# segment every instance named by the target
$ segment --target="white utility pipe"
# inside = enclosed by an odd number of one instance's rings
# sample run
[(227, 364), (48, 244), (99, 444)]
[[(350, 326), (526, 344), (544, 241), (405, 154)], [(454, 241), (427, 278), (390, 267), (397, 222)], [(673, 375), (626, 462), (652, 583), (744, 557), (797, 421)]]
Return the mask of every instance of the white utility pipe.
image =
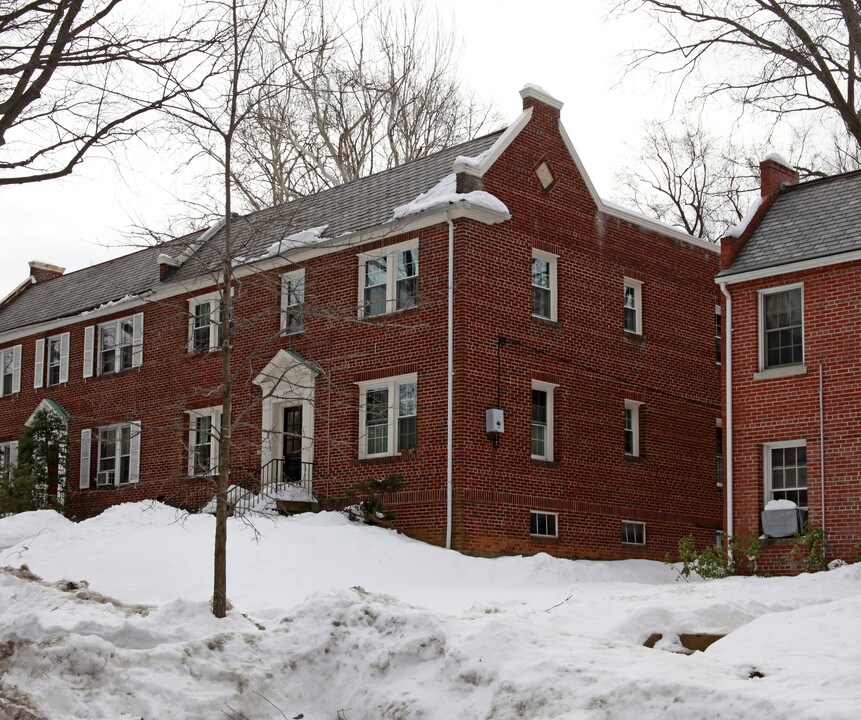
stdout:
[(453, 485), (452, 481), (453, 471), (453, 381), (454, 369), (453, 365), (454, 321), (454, 223), (446, 212), (446, 220), (449, 228), (448, 239), (448, 306), (447, 329), (447, 373), (448, 377), (447, 388), (447, 447), (446, 480), (446, 549), (452, 549), (452, 503)]
[(726, 455), (727, 518), (727, 535), (730, 539), (734, 534), (733, 511), (733, 454), (732, 393), (732, 300), (725, 283), (720, 283), (720, 289), (726, 299), (726, 315), (724, 319), (724, 332), (726, 339), (726, 350), (724, 360), (726, 379), (726, 424), (725, 433)]
[(826, 527), (826, 510), (825, 487), (825, 473), (824, 468), (825, 464), (824, 441), (824, 424), (823, 401), (823, 367), (821, 363), (819, 365), (819, 404), (820, 436), (820, 472), (821, 494), (821, 527), (824, 535)]

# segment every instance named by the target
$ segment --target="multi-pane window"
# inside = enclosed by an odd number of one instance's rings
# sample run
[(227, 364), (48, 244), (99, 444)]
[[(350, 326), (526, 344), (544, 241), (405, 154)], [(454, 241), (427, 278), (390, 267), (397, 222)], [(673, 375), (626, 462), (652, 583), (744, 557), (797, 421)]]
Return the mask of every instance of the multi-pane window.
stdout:
[(189, 429), (189, 455), (188, 474), (194, 476), (204, 476), (216, 473), (218, 469), (218, 453), (222, 411), (220, 407), (200, 409), (188, 412), (190, 418)]
[(108, 374), (131, 368), (133, 364), (134, 338), (134, 328), (132, 318), (124, 318), (99, 325), (99, 331), (98, 362), (99, 374)]
[(557, 300), (556, 296), (557, 278), (557, 256), (541, 251), (533, 249), (532, 254), (532, 316), (555, 321), (557, 317)]
[(112, 485), (118, 485), (130, 482), (131, 458), (131, 446), (132, 426), (127, 424), (99, 428), (98, 437), (98, 463), (97, 486)]
[(795, 502), (800, 508), (808, 508), (807, 464), (806, 443), (802, 442), (774, 443), (765, 446), (766, 493), (766, 503), (771, 500), (789, 500)]
[(70, 333), (66, 333), (45, 339), (38, 339), (35, 344), (34, 388), (40, 388), (45, 385), (52, 386), (68, 382)]
[[(206, 352), (220, 347), (222, 343), (222, 326), (221, 295), (218, 291), (205, 296), (193, 298), (189, 301), (190, 327), (189, 352)], [(232, 313), (232, 297), (229, 304), (229, 317)]]
[(554, 389), (558, 386), (554, 384), (533, 380), (531, 395), (531, 455), (532, 459), (553, 460), (553, 419)]
[(639, 281), (625, 278), (623, 287), (624, 293), (623, 318), (623, 329), (627, 332), (638, 334), (642, 334), (642, 283)]
[(61, 337), (53, 337), (48, 340), (47, 349), (47, 385), (55, 385), (60, 383), (61, 360), (62, 356), (61, 347)]
[(5, 477), (16, 463), (18, 442), (14, 441), (12, 442), (0, 443), (0, 477)]
[(803, 364), (803, 311), (802, 288), (798, 286), (784, 290), (761, 293), (763, 369)]
[(20, 390), (20, 361), (21, 345), (5, 349), (0, 352), (0, 387), (0, 396), (5, 396), (10, 395)]
[(282, 331), (286, 334), (292, 334), (304, 332), (305, 279), (304, 270), (299, 270), (282, 275)]
[(639, 420), (641, 403), (633, 400), (625, 400), (624, 425), (624, 451), (626, 455), (636, 456), (640, 456), (640, 424)]
[(360, 316), (368, 317), (416, 307), (418, 303), (419, 256), (417, 240), (359, 255), (360, 285)]
[(360, 456), (365, 457), (391, 455), (417, 448), (417, 383), (414, 375), (360, 383)]
[(530, 511), (530, 535), (545, 537), (558, 537), (557, 518), (557, 513), (536, 511)]
[(645, 545), (646, 541), (645, 536), (645, 523), (632, 521), (622, 521), (621, 528), (621, 540), (623, 544), (641, 545)]
[(716, 428), (716, 467), (717, 471), (716, 476), (716, 483), (719, 487), (723, 485), (723, 432), (722, 428), (719, 424)]
[(719, 308), (716, 308), (715, 319), (715, 360), (719, 365), (722, 361), (722, 316)]

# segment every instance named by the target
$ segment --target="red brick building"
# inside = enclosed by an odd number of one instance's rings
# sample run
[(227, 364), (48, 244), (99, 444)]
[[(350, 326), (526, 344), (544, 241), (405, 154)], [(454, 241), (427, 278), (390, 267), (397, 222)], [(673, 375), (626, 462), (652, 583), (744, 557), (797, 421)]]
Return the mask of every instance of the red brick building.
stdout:
[[(723, 312), (727, 327), (724, 387), (726, 407), (724, 422), (727, 443), (727, 531), (738, 536), (761, 534), (761, 512), (770, 500), (790, 500), (808, 511), (808, 520), (826, 531), (831, 556), (854, 560), (861, 531), (861, 436), (857, 409), (861, 400), (861, 360), (858, 349), (861, 326), (861, 173), (856, 172), (799, 184), (796, 173), (776, 156), (761, 163), (762, 200), (744, 231), (722, 241), (721, 271), (716, 279), (724, 293)], [(767, 570), (797, 570), (790, 552), (797, 539), (766, 539), (763, 557)]]
[[(404, 487), (386, 500), (399, 528), (411, 535), (473, 553), (550, 553), (574, 558), (664, 557), (686, 533), (710, 543), (722, 526), (714, 427), (720, 421), (719, 370), (715, 357), (716, 249), (673, 228), (600, 200), (559, 121), (561, 104), (535, 86), (523, 89), (524, 111), (509, 128), (415, 162), (284, 205), (234, 219), (233, 362), (234, 388), (231, 478), (250, 485), (274, 473), (311, 485), (317, 498), (340, 497), (359, 480), (398, 474)], [(193, 506), (210, 496), (219, 430), (219, 317), (216, 283), (224, 230), (220, 226), (71, 274), (36, 263), (31, 278), (0, 307), (0, 358), (9, 359), (0, 405), (0, 443), (8, 450), (35, 408), (48, 399), (66, 415), (69, 441), (66, 503), (73, 514), (89, 514), (114, 503), (152, 497)]]

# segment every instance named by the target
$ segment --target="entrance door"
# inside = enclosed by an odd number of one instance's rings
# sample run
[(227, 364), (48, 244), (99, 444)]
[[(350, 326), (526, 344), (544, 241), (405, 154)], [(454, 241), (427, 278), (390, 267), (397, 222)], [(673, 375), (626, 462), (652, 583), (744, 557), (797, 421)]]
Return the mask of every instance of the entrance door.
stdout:
[(282, 467), (282, 476), (285, 481), (295, 483), (302, 482), (302, 406), (284, 407), (283, 414)]

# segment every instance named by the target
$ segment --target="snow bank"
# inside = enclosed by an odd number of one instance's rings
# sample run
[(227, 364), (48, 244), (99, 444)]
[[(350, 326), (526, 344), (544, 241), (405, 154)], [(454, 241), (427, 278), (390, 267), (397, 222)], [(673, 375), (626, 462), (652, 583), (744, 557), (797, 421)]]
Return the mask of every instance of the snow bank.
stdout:
[(484, 191), (474, 191), (467, 193), (457, 193), (456, 186), (456, 175), (453, 173), (446, 176), (427, 192), (423, 193), (409, 203), (396, 207), (393, 214), (393, 219), (399, 219), (431, 210), (443, 208), (458, 203), (466, 203), (489, 210), (501, 213), (508, 213), (508, 209), (503, 202), (491, 194)]

